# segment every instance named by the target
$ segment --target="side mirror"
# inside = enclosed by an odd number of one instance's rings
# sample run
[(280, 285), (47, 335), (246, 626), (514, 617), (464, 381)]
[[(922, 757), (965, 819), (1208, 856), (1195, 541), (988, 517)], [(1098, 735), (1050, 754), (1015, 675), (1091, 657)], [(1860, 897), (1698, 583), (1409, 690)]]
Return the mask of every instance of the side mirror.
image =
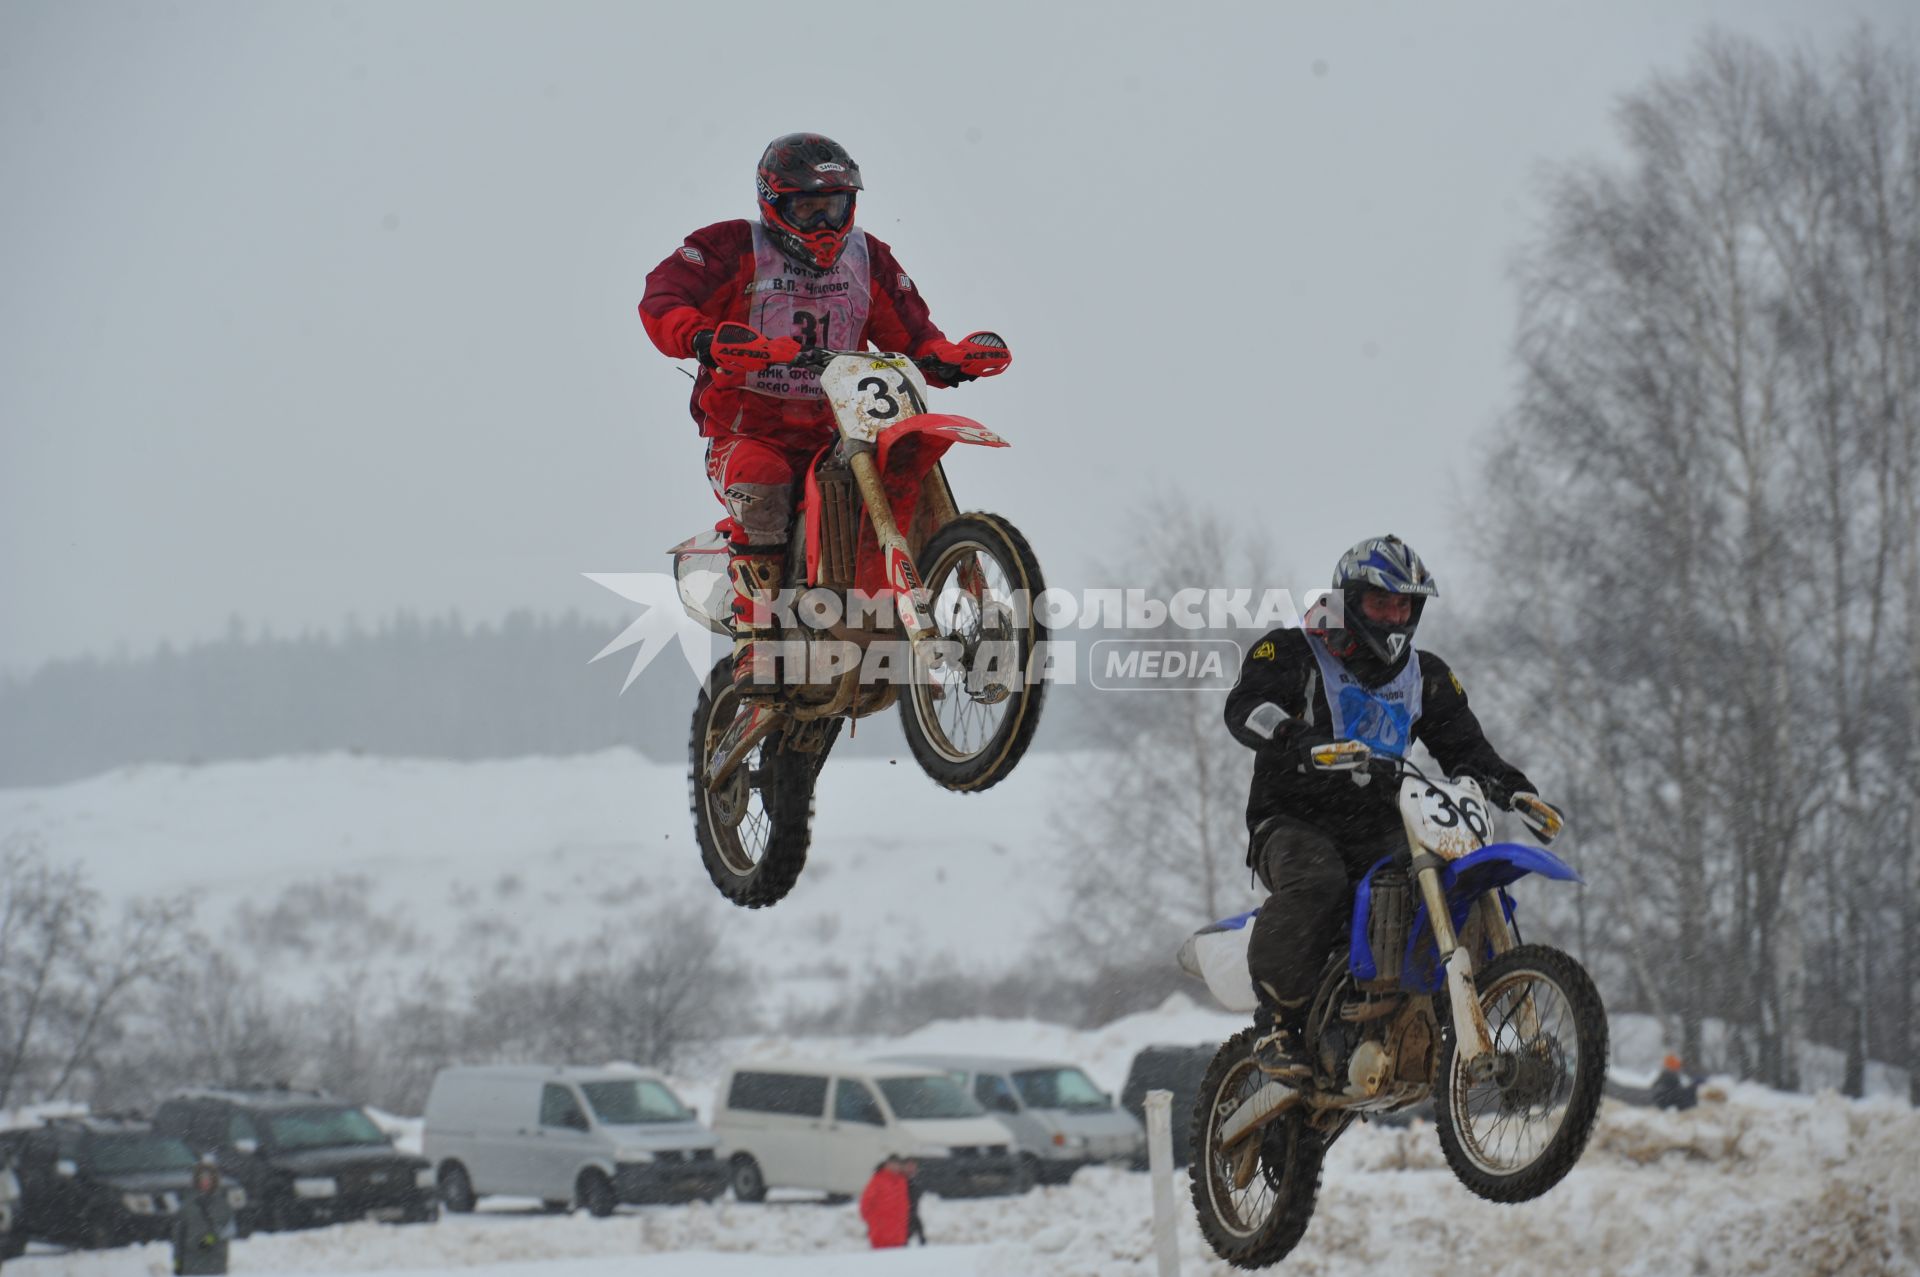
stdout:
[(236, 1151), (248, 1156), (255, 1155), (259, 1149), (258, 1141), (250, 1138), (245, 1138), (235, 1141), (233, 1146)]
[(1326, 771), (1354, 771), (1364, 766), (1371, 760), (1372, 754), (1370, 749), (1364, 742), (1349, 740), (1313, 746), (1309, 753), (1315, 769)]
[(75, 1177), (79, 1171), (76, 1161), (69, 1159), (61, 1159), (55, 1162), (55, 1171), (59, 1176), (67, 1178)]

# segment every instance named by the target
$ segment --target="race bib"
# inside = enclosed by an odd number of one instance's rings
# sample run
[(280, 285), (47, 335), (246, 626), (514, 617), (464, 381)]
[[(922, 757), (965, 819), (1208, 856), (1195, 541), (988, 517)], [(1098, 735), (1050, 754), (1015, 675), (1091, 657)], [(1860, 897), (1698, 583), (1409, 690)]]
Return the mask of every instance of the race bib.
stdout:
[[(835, 266), (823, 273), (802, 268), (776, 247), (762, 225), (754, 223), (752, 229), (756, 265), (746, 323), (769, 337), (788, 336), (805, 345), (833, 349), (858, 349), (863, 345), (871, 301), (869, 248), (863, 232), (856, 227), (849, 233)], [(779, 398), (821, 398), (818, 369), (770, 368), (747, 379), (744, 389)]]
[(1331, 716), (1330, 727), (1336, 739), (1360, 741), (1378, 752), (1404, 757), (1411, 746), (1413, 727), (1422, 712), (1422, 686), (1418, 651), (1411, 652), (1405, 665), (1391, 681), (1371, 689), (1354, 677), (1311, 631), (1305, 634), (1320, 669)]

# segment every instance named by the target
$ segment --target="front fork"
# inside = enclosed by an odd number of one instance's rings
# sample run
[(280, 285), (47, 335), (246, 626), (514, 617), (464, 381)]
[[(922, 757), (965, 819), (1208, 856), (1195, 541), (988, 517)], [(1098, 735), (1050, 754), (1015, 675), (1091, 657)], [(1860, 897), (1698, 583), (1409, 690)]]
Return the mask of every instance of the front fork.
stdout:
[(881, 549), (897, 615), (917, 657), (930, 669), (944, 665), (946, 656), (937, 641), (938, 633), (919, 603), (926, 593), (917, 571), (908, 542), (897, 526), (878, 467), (873, 444), (848, 440), (847, 458)]
[[(1474, 984), (1471, 953), (1459, 942), (1440, 880), (1440, 862), (1429, 854), (1416, 858), (1415, 878), (1424, 901), (1439, 955), (1444, 963), (1457, 1053), (1470, 1079), (1478, 1083), (1493, 1078), (1497, 1060), (1493, 1050), (1491, 1034)], [(1506, 933), (1503, 918), (1500, 933)]]

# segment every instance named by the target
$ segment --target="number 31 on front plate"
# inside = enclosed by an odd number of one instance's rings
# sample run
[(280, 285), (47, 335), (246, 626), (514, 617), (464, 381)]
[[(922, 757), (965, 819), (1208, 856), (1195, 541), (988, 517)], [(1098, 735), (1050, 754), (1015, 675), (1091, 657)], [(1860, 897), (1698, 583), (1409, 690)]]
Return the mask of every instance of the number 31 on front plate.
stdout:
[(911, 364), (898, 360), (841, 358), (834, 361), (822, 376), (822, 386), (846, 434), (853, 438), (871, 441), (881, 429), (926, 411), (924, 384)]

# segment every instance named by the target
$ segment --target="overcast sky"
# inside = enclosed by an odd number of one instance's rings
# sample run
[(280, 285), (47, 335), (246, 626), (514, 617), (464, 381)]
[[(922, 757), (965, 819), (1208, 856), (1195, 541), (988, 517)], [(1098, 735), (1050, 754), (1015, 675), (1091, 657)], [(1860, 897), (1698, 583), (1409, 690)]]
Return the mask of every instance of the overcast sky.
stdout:
[(1422, 550), (1445, 586), (1466, 548), (1453, 526), (1480, 473), (1475, 447), (1507, 402), (1514, 303), (1506, 265), (1535, 222), (1541, 164), (1610, 153), (1613, 103), (1656, 69), (1678, 69), (1709, 22), (1778, 44), (1837, 41), (1861, 18), (1910, 45), (1916, 24), (1906, 0), (1455, 4), (896, 4), (10, 3), (0, 24), (0, 668), (219, 634), (232, 614), (282, 633), (410, 608), (490, 619), (513, 606), (619, 608), (580, 573), (663, 567), (663, 549), (716, 519), (681, 375), (648, 344), (634, 311), (648, 270), (696, 226), (752, 213), (752, 167), (767, 140), (790, 130), (823, 130), (848, 146), (866, 175), (860, 222), (894, 247), (950, 335), (993, 326), (1017, 352), (1008, 376), (940, 396), (937, 407), (981, 418), (1015, 443), (949, 463), (962, 506), (998, 510), (1025, 528), (1053, 579), (1071, 583), (1130, 534), (1129, 506), (1165, 488), (1269, 527), (1285, 558), (1318, 582), (1350, 541), (1391, 528)]

